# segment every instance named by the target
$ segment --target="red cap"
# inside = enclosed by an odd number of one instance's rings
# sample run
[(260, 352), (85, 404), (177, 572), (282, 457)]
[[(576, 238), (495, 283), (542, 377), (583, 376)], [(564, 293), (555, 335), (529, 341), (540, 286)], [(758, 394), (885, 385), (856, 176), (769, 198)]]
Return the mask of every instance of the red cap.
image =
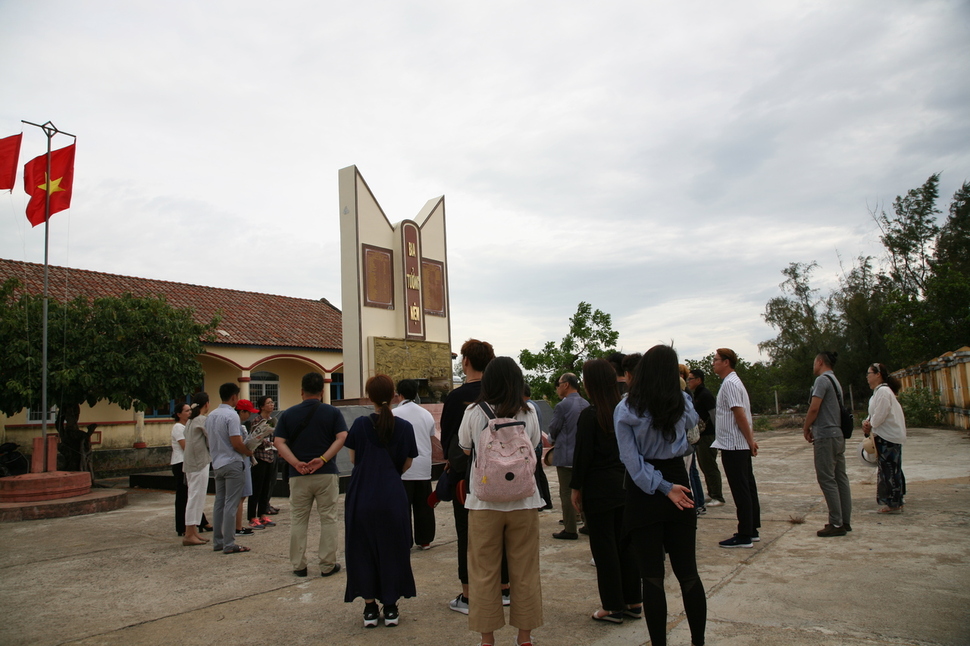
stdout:
[(259, 413), (259, 410), (255, 408), (253, 404), (250, 400), (245, 399), (241, 399), (237, 401), (235, 408), (238, 411), (243, 411), (251, 413)]

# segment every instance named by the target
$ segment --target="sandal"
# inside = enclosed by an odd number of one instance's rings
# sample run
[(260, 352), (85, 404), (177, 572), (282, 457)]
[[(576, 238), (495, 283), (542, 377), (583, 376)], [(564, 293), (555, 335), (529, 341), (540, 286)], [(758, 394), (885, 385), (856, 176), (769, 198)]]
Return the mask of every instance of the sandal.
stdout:
[(635, 619), (642, 619), (642, 605), (639, 606), (631, 607), (627, 608), (622, 611), (624, 616)]
[(887, 514), (895, 514), (902, 513), (903, 509), (902, 507), (892, 508), (887, 506), (880, 509), (878, 513)]
[(619, 612), (610, 612), (601, 608), (591, 615), (591, 619), (602, 622), (617, 624), (621, 624), (623, 620), (623, 613)]
[(231, 554), (247, 552), (251, 551), (250, 548), (244, 546), (238, 545), (233, 545), (232, 547), (223, 550), (223, 554)]
[(209, 541), (203, 541), (201, 540), (198, 542), (183, 540), (182, 543), (183, 546), (193, 546), (204, 545)]

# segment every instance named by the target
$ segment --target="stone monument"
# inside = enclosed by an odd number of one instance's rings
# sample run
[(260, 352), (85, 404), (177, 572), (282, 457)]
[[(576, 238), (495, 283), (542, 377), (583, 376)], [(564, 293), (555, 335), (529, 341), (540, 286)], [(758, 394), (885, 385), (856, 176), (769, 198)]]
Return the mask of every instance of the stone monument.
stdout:
[(339, 170), (344, 398), (345, 404), (364, 398), (364, 383), (376, 373), (389, 374), (395, 381), (405, 378), (416, 379), (422, 384), (422, 397), (430, 397), (432, 401), (451, 388), (452, 362), (444, 195), (430, 199), (414, 218), (392, 225), (355, 165)]

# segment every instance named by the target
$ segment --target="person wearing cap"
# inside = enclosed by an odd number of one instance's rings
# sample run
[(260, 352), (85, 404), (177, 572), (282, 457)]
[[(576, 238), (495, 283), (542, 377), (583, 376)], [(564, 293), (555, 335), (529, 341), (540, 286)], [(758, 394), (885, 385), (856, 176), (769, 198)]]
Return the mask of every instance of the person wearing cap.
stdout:
[[(244, 513), (247, 501), (253, 494), (252, 467), (252, 457), (244, 462), (245, 471), (243, 492), (236, 511), (236, 535), (239, 536), (252, 534), (254, 529), (266, 529), (261, 523), (251, 524), (244, 526), (245, 517)], [(239, 399), (234, 407), (238, 415), (245, 445), (253, 452), (259, 441), (254, 441), (244, 425), (253, 414), (259, 412), (249, 399)]]
[(205, 422), (205, 430), (208, 437), (216, 490), (213, 515), (214, 534), (213, 539), (213, 550), (229, 554), (251, 551), (248, 547), (237, 545), (234, 540), (236, 524), (235, 513), (244, 489), (245, 463), (252, 455), (252, 451), (245, 446), (239, 417), (234, 408), (239, 399), (239, 388), (235, 383), (229, 382), (220, 386), (219, 393), (222, 404), (208, 415)]

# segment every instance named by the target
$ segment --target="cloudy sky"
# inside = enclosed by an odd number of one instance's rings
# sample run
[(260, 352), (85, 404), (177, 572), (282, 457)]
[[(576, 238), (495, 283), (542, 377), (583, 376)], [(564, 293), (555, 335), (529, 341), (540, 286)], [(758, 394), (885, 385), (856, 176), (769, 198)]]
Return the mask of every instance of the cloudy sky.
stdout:
[[(20, 121), (51, 122), (78, 137), (73, 207), (51, 219), (51, 263), (114, 273), (340, 302), (337, 172), (356, 164), (392, 222), (413, 217), (431, 197), (447, 197), (453, 346), (472, 336), (491, 340), (502, 355), (561, 339), (580, 300), (611, 314), (624, 351), (637, 351), (671, 339), (684, 357), (699, 358), (719, 346), (733, 347), (745, 358), (758, 359), (757, 343), (774, 335), (760, 317), (790, 261), (819, 262), (818, 286), (833, 285), (854, 256), (881, 252), (871, 212), (941, 171), (941, 208), (970, 173), (970, 3), (963, 1), (698, 1), (694, 2), (438, 1), (335, 2), (0, 0), (0, 137), (25, 132), (21, 163), (45, 150), (44, 134)], [(31, 230), (23, 214), (27, 199), (20, 187), (0, 196), (0, 258), (43, 262), (43, 226)]]

